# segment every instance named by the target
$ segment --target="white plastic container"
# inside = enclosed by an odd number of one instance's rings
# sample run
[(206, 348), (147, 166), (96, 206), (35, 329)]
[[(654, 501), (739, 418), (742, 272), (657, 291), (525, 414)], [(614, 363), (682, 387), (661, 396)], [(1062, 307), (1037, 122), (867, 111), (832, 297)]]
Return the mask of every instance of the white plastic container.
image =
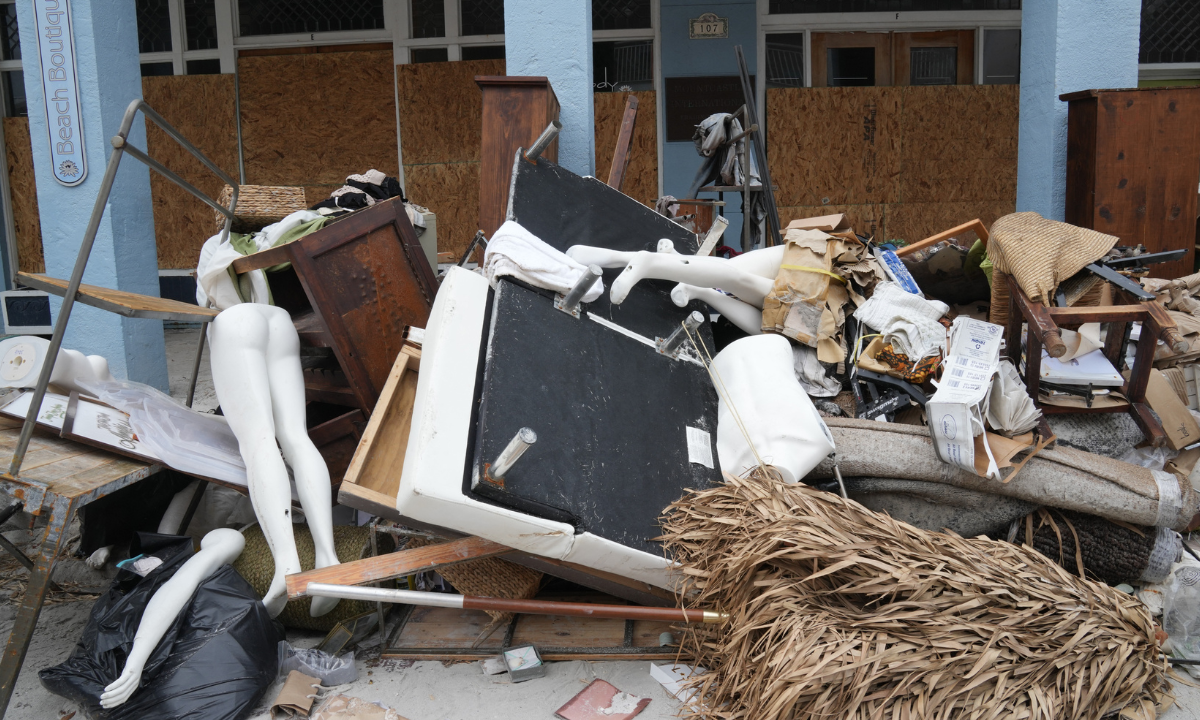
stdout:
[[(717, 437), (717, 450), (722, 469), (734, 475), (743, 475), (757, 466), (758, 460), (746, 438), (747, 434), (763, 463), (775, 467), (787, 483), (797, 483), (835, 449), (833, 438), (816, 408), (795, 377), (790, 340), (776, 334), (764, 334), (740, 339), (730, 344), (713, 359), (713, 367), (720, 380)], [(731, 401), (741, 421), (740, 427), (729, 406)]]

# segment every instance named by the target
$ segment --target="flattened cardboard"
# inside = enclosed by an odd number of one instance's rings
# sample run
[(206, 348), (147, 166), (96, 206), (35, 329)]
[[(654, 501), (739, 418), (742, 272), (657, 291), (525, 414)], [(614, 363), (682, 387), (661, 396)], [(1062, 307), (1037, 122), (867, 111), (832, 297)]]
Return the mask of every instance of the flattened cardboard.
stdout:
[(275, 701), (270, 708), (270, 715), (273, 720), (279, 720), (298, 717), (308, 718), (312, 708), (315, 696), (320, 686), (320, 680), (304, 674), (297, 670), (292, 670), (288, 676)]
[(786, 230), (798, 229), (803, 230), (816, 230), (828, 233), (850, 230), (851, 226), (844, 213), (793, 220), (787, 225)]

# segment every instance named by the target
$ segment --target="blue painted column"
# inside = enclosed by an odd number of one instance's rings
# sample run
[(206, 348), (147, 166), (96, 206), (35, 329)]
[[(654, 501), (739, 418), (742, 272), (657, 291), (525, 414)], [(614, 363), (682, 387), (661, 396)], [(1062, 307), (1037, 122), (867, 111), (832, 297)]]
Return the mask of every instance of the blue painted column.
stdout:
[[(664, 87), (658, 88), (662, 100), (659, 104), (660, 116), (665, 119), (670, 112), (665, 85), (669, 78), (715, 76), (738, 77), (739, 73), (734, 47), (741, 44), (751, 76), (756, 76), (757, 42), (757, 9), (755, 0), (661, 0), (661, 65)], [(702, 162), (691, 140), (668, 142), (665, 134), (659, 138), (664, 147), (662, 173), (664, 194), (683, 198)], [(689, 32), (689, 21), (705, 13), (713, 13), (728, 20), (728, 38), (692, 39)], [(742, 230), (741, 193), (727, 193), (724, 197), (726, 204), (724, 211), (730, 225), (723, 235), (724, 244), (740, 249)], [(734, 112), (739, 103), (720, 111)], [(704, 199), (717, 199), (716, 194), (703, 194)], [(758, 108), (760, 120), (765, 117), (765, 108)]]
[(510, 76), (546, 76), (550, 81), (561, 107), (560, 118), (563, 127), (558, 140), (558, 164), (579, 175), (595, 175), (591, 0), (510, 0), (504, 3), (506, 72)]
[(1067, 104), (1058, 99), (1060, 94), (1093, 88), (1124, 88), (1137, 87), (1141, 0), (1025, 0), (1022, 11), (1020, 118), (1018, 161), (1017, 211), (1037, 211), (1049, 219), (1064, 220), (1067, 144)]
[[(17, 6), (42, 239), (47, 275), (69, 279), (112, 148), (110, 140), (117, 132), (125, 109), (141, 92), (135, 0), (69, 0), (48, 0), (22, 0)], [(148, 168), (128, 155), (122, 160), (84, 277), (84, 283), (158, 297), (158, 269)], [(113, 374), (167, 390), (168, 384), (162, 321), (130, 319), (76, 303), (72, 313), (63, 346), (107, 358)], [(50, 90), (51, 99), (68, 94), (62, 68), (41, 65), (38, 36), (57, 39), (64, 26), (65, 12), (69, 12), (74, 48), (81, 127), (75, 127), (69, 140), (82, 146), (87, 175), (81, 184), (69, 187), (55, 180), (55, 168), (61, 173), (62, 156), (51, 158), (51, 141), (62, 141), (62, 121), (56, 116), (52, 125), (48, 117), (42, 80)], [(146, 148), (144, 121), (139, 116), (128, 139), (137, 147)], [(60, 300), (52, 297), (52, 312), (56, 321)]]

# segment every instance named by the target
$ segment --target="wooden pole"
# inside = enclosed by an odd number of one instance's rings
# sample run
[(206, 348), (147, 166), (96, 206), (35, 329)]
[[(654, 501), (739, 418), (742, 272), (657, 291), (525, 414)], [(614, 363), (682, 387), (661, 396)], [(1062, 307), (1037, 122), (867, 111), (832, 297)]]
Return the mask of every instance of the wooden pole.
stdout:
[(310, 582), (307, 586), (307, 596), (324, 597), (461, 609), (471, 609), (528, 614), (574, 616), (693, 623), (717, 624), (728, 621), (728, 614), (709, 610), (653, 607), (492, 598), (431, 592), (386, 589)]
[(615, 149), (607, 184), (614, 189), (621, 191), (628, 164), (630, 160), (633, 137), (636, 124), (637, 111), (639, 102), (636, 96), (631, 93), (627, 97), (622, 123)]

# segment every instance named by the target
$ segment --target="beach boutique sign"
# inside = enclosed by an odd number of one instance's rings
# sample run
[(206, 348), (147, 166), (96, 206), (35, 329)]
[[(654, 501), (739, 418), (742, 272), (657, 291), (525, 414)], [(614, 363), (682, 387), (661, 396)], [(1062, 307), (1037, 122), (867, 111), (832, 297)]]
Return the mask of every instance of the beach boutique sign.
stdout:
[(69, 0), (33, 0), (38, 36), (39, 57), (48, 128), (48, 139), (54, 179), (63, 185), (72, 186), (80, 184), (86, 177), (87, 171), (79, 101), (79, 94)]

